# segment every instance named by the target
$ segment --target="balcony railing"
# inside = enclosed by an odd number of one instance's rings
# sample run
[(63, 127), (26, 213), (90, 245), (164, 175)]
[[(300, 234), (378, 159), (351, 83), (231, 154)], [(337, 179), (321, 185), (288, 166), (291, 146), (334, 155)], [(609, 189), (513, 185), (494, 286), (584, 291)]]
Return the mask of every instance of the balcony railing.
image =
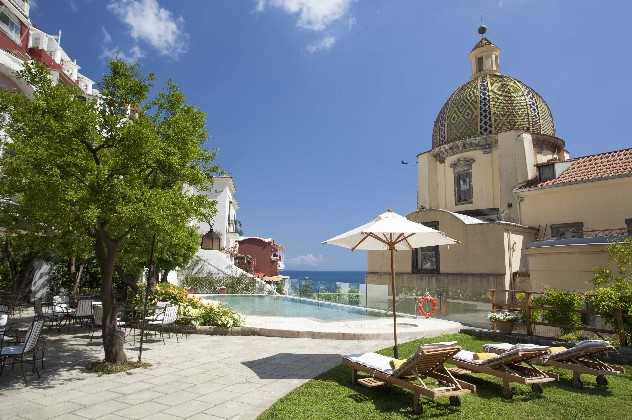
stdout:
[(26, 17), (28, 18), (30, 5), (28, 0), (9, 0), (9, 3), (12, 5)]
[(235, 233), (241, 235), (242, 235), (242, 225), (240, 221), (236, 219), (232, 219), (234, 220), (229, 220), (228, 225), (228, 233)]
[(562, 236), (558, 236), (552, 235), (550, 230), (548, 228), (543, 238), (538, 240), (551, 240), (574, 239), (580, 238), (593, 239), (616, 239), (623, 238), (627, 236), (632, 236), (629, 228), (623, 227), (622, 228), (587, 230), (571, 230), (564, 232)]

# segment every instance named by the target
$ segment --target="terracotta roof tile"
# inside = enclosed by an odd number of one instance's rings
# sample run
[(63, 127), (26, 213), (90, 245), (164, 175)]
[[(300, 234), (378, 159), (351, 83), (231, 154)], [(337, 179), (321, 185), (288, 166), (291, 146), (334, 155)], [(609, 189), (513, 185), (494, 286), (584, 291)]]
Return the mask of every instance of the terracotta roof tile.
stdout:
[(528, 189), (544, 188), (558, 185), (588, 182), (617, 177), (632, 176), (632, 148), (575, 158), (571, 165), (556, 178), (523, 188)]

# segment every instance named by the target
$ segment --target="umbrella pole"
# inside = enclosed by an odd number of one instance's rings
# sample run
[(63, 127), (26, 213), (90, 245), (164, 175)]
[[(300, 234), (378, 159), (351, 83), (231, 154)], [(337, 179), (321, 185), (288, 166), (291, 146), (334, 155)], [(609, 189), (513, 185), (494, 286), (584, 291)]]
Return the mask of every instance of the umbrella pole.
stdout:
[(390, 246), (390, 251), (391, 278), (392, 303), (393, 317), (393, 327), (394, 345), (393, 349), (394, 353), (394, 358), (398, 358), (397, 333), (397, 329), (396, 324), (397, 320), (396, 313), (396, 307), (395, 282), (394, 259), (394, 246)]

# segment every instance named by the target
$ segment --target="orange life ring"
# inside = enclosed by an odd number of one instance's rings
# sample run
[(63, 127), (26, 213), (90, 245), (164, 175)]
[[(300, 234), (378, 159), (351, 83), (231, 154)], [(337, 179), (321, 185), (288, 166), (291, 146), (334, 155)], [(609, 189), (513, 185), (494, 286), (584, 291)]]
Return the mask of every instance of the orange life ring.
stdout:
[[(419, 314), (427, 318), (431, 317), (436, 312), (438, 305), (438, 300), (430, 295), (426, 295), (418, 298), (417, 310)], [(427, 305), (430, 305), (430, 310), (426, 310)]]

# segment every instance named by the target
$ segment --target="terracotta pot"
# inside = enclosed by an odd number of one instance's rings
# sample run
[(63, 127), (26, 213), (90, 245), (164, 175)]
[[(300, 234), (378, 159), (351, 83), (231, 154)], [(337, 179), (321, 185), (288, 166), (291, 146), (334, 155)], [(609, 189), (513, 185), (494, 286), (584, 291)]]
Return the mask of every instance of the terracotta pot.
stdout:
[(507, 334), (511, 334), (513, 330), (514, 321), (495, 321), (495, 327), (500, 333)]

